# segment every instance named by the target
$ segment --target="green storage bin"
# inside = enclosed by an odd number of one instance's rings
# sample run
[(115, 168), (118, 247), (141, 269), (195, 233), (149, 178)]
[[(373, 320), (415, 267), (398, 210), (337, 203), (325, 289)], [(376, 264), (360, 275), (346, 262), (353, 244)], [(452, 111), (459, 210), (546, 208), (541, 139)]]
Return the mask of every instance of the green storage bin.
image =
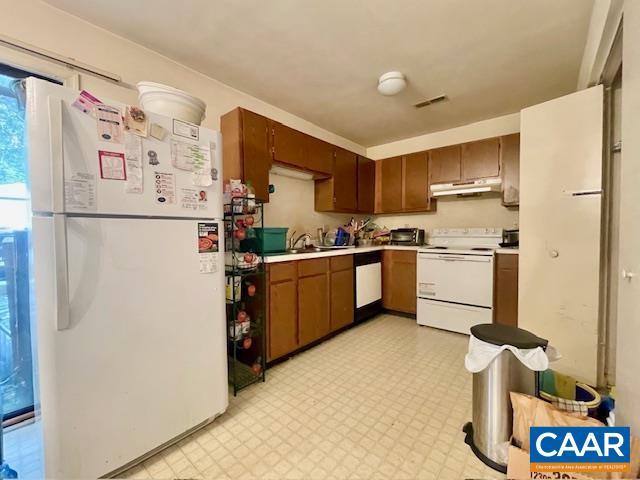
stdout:
[(278, 228), (255, 228), (256, 237), (258, 241), (258, 248), (261, 253), (279, 253), (287, 251), (287, 234), (288, 228)]

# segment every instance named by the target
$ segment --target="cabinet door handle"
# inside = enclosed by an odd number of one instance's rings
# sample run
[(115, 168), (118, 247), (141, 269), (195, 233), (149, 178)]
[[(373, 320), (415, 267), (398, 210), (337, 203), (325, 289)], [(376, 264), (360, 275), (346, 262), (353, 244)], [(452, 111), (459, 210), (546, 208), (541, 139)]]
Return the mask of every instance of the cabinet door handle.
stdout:
[(624, 270), (622, 270), (622, 278), (628, 281), (631, 281), (636, 275), (635, 273), (630, 271)]
[(53, 245), (55, 253), (54, 264), (55, 280), (54, 284), (56, 301), (55, 316), (55, 327), (57, 331), (64, 330), (70, 328), (70, 301), (69, 288), (68, 255), (67, 230), (66, 216), (63, 214), (53, 214), (53, 227), (54, 231), (53, 240)]

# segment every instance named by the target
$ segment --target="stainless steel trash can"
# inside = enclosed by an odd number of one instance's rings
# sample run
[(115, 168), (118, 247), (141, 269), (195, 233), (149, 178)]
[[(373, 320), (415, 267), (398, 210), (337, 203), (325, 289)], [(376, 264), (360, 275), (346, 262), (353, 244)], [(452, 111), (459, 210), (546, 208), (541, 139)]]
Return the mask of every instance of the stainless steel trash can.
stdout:
[[(479, 459), (489, 466), (501, 472), (506, 473), (506, 451), (503, 446), (509, 441), (512, 434), (513, 413), (509, 393), (514, 392), (537, 395), (537, 373), (524, 365), (508, 350), (504, 350), (483, 370), (473, 374), (472, 413), (472, 422), (465, 425), (464, 430), (466, 434), (465, 440)], [(511, 345), (519, 349), (546, 348), (548, 342), (525, 330), (510, 326), (494, 324), (483, 324), (471, 327), (471, 334), (479, 340), (499, 346)]]

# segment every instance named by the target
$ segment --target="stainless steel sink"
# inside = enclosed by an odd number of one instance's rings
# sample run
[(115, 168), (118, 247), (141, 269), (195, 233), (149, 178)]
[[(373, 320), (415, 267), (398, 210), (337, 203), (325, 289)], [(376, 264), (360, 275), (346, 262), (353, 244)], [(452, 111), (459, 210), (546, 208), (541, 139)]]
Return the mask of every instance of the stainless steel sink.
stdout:
[(288, 255), (289, 254), (298, 254), (311, 253), (315, 253), (325, 251), (324, 249), (317, 247), (313, 247), (311, 248), (307, 248), (291, 249), (287, 250)]

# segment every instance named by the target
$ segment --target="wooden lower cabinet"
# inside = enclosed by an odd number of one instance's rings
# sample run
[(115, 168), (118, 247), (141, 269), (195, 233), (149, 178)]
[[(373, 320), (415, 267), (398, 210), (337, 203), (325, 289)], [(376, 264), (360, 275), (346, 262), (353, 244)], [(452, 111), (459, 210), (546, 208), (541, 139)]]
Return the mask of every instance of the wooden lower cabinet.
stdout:
[(269, 299), (268, 358), (271, 359), (277, 358), (297, 349), (299, 345), (298, 340), (297, 307), (298, 307), (297, 294), (297, 282), (294, 280), (288, 280), (277, 283), (269, 284)]
[(514, 326), (518, 326), (518, 254), (503, 254), (497, 253), (495, 261), (494, 286), (494, 323)]
[(316, 341), (353, 322), (355, 301), (353, 257), (349, 255), (337, 257), (323, 258), (277, 263), (267, 265), (268, 291), (268, 333), (267, 337), (268, 351), (268, 362), (280, 358)]
[(327, 335), (330, 331), (329, 300), (329, 280), (327, 272), (322, 274), (298, 279), (298, 312), (299, 340), (300, 346), (304, 346)]
[(330, 327), (332, 332), (351, 324), (354, 320), (355, 301), (354, 294), (354, 275), (353, 256), (349, 255), (334, 258), (337, 259), (351, 260), (347, 263), (336, 261), (332, 258), (330, 278), (331, 290), (331, 296)]
[(417, 302), (416, 288), (417, 276), (416, 278), (417, 254), (415, 251), (400, 250), (384, 250), (382, 257), (382, 275), (383, 307), (386, 309), (415, 315)]

